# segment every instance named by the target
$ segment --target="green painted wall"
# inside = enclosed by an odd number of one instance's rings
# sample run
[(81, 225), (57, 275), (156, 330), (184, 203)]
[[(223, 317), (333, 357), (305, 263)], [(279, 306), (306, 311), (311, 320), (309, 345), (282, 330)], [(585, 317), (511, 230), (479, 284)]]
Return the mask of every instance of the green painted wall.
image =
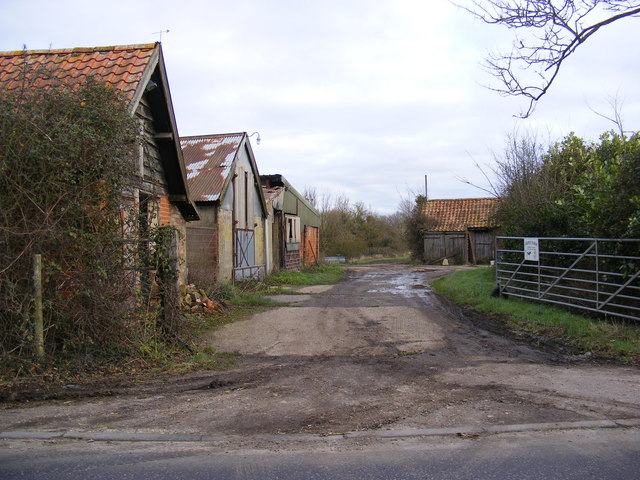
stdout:
[(293, 189), (289, 188), (284, 195), (284, 213), (287, 214), (300, 216), (301, 222), (301, 226), (307, 225), (315, 227), (320, 227), (320, 217), (317, 211), (308, 205), (307, 201)]

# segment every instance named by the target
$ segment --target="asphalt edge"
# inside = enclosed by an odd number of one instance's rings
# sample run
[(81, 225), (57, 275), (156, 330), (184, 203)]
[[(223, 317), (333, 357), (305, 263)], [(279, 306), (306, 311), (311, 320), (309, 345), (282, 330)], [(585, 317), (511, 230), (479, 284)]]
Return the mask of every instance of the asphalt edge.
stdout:
[(362, 431), (322, 434), (266, 434), (246, 436), (218, 434), (210, 434), (126, 432), (87, 432), (65, 431), (50, 432), (42, 431), (0, 431), (0, 440), (51, 440), (58, 439), (115, 442), (222, 442), (241, 439), (248, 439), (279, 442), (288, 441), (316, 441), (362, 439), (386, 439), (420, 437), (454, 436), (465, 438), (476, 438), (482, 435), (508, 433), (592, 429), (640, 428), (640, 417), (629, 419), (605, 420), (590, 420), (582, 421), (478, 426), (465, 426), (440, 428)]

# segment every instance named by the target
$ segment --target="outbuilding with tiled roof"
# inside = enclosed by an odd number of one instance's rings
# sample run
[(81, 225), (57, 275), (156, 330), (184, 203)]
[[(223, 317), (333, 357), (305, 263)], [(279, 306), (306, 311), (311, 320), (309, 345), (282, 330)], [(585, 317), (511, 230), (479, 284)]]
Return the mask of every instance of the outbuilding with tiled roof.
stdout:
[(424, 258), (427, 263), (450, 263), (454, 264), (469, 263), (485, 263), (494, 258), (495, 232), (497, 228), (495, 217), (499, 201), (498, 197), (488, 198), (439, 199), (428, 200), (423, 207), (423, 214), (427, 217), (428, 229), (424, 235)]
[[(190, 196), (166, 72), (162, 51), (160, 43), (136, 45), (0, 52), (0, 90), (55, 88), (59, 85), (72, 86), (87, 81), (90, 77), (99, 82), (103, 82), (123, 93), (127, 101), (130, 114), (138, 119), (141, 127), (142, 141), (136, 159), (137, 173), (128, 192), (123, 192), (123, 204), (128, 204), (148, 213), (148, 217), (139, 228), (146, 228), (150, 225), (172, 225), (184, 233), (186, 222), (199, 219), (198, 212)], [(182, 240), (177, 247), (179, 257), (184, 257), (186, 245)], [(186, 268), (181, 268), (179, 273), (180, 281), (186, 281)]]

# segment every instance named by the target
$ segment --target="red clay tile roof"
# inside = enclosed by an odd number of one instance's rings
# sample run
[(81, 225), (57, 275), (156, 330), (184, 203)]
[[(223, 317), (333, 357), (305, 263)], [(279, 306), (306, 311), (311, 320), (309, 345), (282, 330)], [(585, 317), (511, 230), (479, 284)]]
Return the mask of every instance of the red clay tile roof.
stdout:
[[(0, 52), (0, 89), (11, 90), (25, 87), (30, 88), (46, 88), (54, 84), (74, 85), (80, 83), (91, 76), (111, 86), (125, 94), (132, 110), (136, 107), (152, 74), (160, 68), (161, 83), (166, 81), (160, 43), (149, 44), (46, 50), (33, 50)], [(170, 193), (180, 196), (186, 196), (186, 200), (175, 201), (186, 218), (197, 219), (198, 216), (187, 188), (180, 146), (175, 140), (175, 149), (165, 149), (165, 174), (169, 184)], [(174, 138), (178, 138), (168, 85), (164, 85), (166, 105), (162, 106), (164, 116)], [(167, 174), (168, 165), (172, 167)]]
[(219, 200), (231, 171), (232, 166), (241, 143), (246, 133), (233, 133), (231, 134), (223, 134), (189, 137), (181, 137), (180, 141), (186, 168), (188, 185), (193, 198), (197, 202), (210, 202)]
[(453, 232), (458, 232), (476, 228), (490, 228), (496, 226), (493, 218), (496, 212), (499, 200), (498, 198), (472, 198), (470, 199), (440, 199), (428, 200), (423, 210), (426, 216), (436, 220), (437, 224), (429, 229), (430, 231)]
[(19, 88), (24, 84), (21, 74), (27, 68), (29, 73), (28, 80), (31, 87), (39, 88), (44, 87), (57, 80), (66, 84), (83, 81), (87, 76), (94, 76), (126, 94), (128, 99), (132, 100), (142, 78), (143, 74), (155, 51), (157, 44), (136, 45), (50, 50), (34, 50), (6, 52), (0, 52), (0, 87), (7, 90)]

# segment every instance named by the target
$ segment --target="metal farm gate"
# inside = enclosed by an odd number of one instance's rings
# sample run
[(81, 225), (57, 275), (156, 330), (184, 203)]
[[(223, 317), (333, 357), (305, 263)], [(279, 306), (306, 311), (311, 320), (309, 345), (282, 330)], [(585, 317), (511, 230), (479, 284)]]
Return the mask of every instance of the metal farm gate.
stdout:
[(517, 237), (496, 237), (497, 260), (496, 265), (496, 280), (501, 294), (567, 306), (634, 320), (640, 320), (640, 239), (543, 238)]

